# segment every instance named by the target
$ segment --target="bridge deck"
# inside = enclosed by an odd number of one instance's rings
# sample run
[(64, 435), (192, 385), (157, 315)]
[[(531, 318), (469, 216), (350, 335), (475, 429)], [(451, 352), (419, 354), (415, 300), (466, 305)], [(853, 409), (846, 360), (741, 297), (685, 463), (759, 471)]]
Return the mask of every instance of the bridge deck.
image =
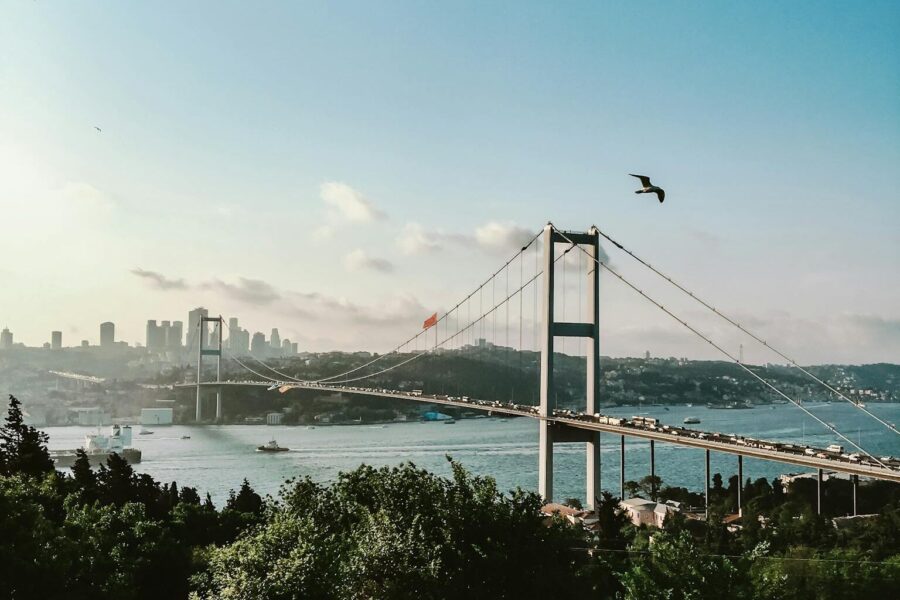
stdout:
[[(457, 408), (513, 415), (548, 421), (573, 429), (603, 432), (658, 441), (677, 445), (733, 454), (810, 468), (828, 470), (900, 483), (900, 469), (850, 461), (836, 457), (821, 457), (780, 450), (773, 450), (743, 445), (737, 442), (703, 439), (632, 424), (615, 425), (591, 421), (587, 415), (581, 417), (537, 414), (531, 406), (516, 407), (473, 399), (466, 401), (433, 395), (419, 395), (393, 390), (287, 383), (293, 388), (402, 399), (425, 403), (452, 406)], [(200, 387), (241, 386), (272, 387), (274, 383), (248, 381), (202, 382)], [(690, 432), (707, 436), (722, 437), (718, 434), (691, 429)], [(196, 388), (197, 384), (184, 383), (174, 386)], [(780, 443), (766, 440), (755, 440), (768, 445), (774, 445)], [(680, 431), (688, 431), (683, 428), (674, 428)]]

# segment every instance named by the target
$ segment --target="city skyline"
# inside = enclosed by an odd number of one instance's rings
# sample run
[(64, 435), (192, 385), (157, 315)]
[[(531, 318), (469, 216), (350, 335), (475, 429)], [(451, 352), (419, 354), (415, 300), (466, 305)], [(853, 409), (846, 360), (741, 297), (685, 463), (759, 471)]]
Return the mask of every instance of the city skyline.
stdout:
[[(900, 220), (900, 108), (900, 49), (892, 26), (900, 17), (896, 3), (820, 7), (758, 3), (748, 6), (647, 4), (645, 9), (576, 3), (570, 12), (533, 4), (440, 7), (401, 3), (377, 7), (355, 2), (322, 11), (310, 6), (278, 6), (266, 11), (200, 2), (180, 8), (177, 27), (159, 6), (11, 4), (0, 27), (4, 95), (0, 96), (0, 207), (5, 217), (0, 253), (17, 258), (0, 266), (0, 320), (28, 345), (40, 346), (54, 329), (70, 340), (93, 339), (98, 322), (113, 321), (124, 339), (142, 339), (147, 314), (180, 315), (184, 306), (216, 306), (226, 319), (240, 313), (248, 330), (265, 332), (277, 321), (282, 334), (309, 350), (387, 350), (416, 332), (423, 318), (451, 307), (550, 219), (560, 227), (584, 230), (594, 223), (806, 363), (900, 362), (900, 241), (894, 229)], [(718, 356), (611, 279), (601, 282), (604, 355)], [(632, 194), (634, 172), (648, 174), (667, 191), (666, 204)], [(731, 349), (744, 342), (686, 306), (684, 315)], [(613, 263), (634, 277), (628, 257), (607, 246)], [(776, 360), (755, 346), (744, 344), (748, 362)]]

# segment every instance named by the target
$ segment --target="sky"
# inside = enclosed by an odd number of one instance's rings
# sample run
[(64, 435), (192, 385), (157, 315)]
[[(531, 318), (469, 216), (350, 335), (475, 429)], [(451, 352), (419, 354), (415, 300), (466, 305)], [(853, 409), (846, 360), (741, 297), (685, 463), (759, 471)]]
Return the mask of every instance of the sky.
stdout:
[[(143, 343), (146, 319), (187, 320), (187, 311), (201, 305), (254, 331), (278, 330), (305, 350), (386, 350), (418, 331), (424, 318), (455, 305), (547, 223), (582, 232), (594, 224), (803, 363), (900, 362), (900, 4), (894, 2), (556, 2), (173, 2), (131, 3), (0, 0), (0, 323), (28, 345), (39, 345), (60, 329), (66, 346), (99, 339), (99, 322), (115, 321), (118, 339)], [(715, 358), (717, 352), (606, 273), (601, 276), (601, 353), (615, 356), (644, 355)], [(647, 275), (625, 255), (607, 244), (611, 265), (730, 350), (743, 343), (748, 362), (780, 361)], [(666, 190), (666, 203), (632, 192), (639, 186), (627, 173), (645, 173)], [(571, 277), (566, 304), (577, 311), (577, 277)]]

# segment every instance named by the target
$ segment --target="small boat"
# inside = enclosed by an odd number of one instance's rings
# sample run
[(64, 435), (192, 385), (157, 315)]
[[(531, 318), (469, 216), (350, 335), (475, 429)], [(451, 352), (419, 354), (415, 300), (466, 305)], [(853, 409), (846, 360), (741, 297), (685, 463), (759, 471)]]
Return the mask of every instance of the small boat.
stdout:
[(693, 416), (689, 416), (689, 417), (684, 418), (683, 423), (686, 424), (697, 424), (701, 423), (701, 419), (698, 417)]
[(442, 421), (444, 425), (445, 424), (455, 424), (455, 419), (447, 419)]
[(139, 432), (139, 435), (152, 435), (154, 432), (152, 430), (144, 429), (146, 428), (141, 428)]
[(306, 428), (307, 430), (311, 430), (315, 429), (315, 426), (307, 426)]
[(191, 439), (191, 436), (189, 435), (184, 435), (180, 437), (182, 440)]
[(289, 451), (289, 448), (279, 446), (276, 440), (272, 439), (264, 445), (257, 447), (257, 452), (266, 452), (268, 453)]

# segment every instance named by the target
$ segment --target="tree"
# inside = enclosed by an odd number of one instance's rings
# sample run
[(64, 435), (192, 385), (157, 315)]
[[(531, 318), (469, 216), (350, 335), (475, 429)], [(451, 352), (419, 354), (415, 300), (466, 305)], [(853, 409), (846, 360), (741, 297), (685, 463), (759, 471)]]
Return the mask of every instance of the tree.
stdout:
[(47, 435), (31, 426), (25, 425), (20, 401), (14, 396), (10, 394), (8, 413), (4, 424), (0, 429), (0, 474), (6, 475), (21, 474), (27, 476), (41, 476), (54, 470), (54, 465), (46, 446), (48, 439)]
[(625, 600), (718, 600), (722, 598), (740, 597), (743, 585), (737, 568), (729, 558), (704, 556), (689, 534), (685, 531), (677, 534), (662, 532), (655, 534), (649, 547), (649, 556), (635, 561), (632, 567), (621, 575)]
[(538, 494), (519, 491), (501, 495), (492, 479), (472, 476), (453, 462), (453, 478), (448, 480), (407, 464), (400, 467), (376, 469), (365, 466), (339, 476), (336, 482), (326, 488), (303, 479), (282, 489), (279, 503), (269, 510), (264, 525), (250, 531), (231, 545), (212, 551), (209, 578), (199, 586), (198, 595), (203, 598), (415, 598), (424, 600), (478, 596), (491, 598), (578, 597), (586, 591), (585, 580), (577, 575), (574, 548), (584, 543), (583, 533), (557, 520), (546, 526)]

